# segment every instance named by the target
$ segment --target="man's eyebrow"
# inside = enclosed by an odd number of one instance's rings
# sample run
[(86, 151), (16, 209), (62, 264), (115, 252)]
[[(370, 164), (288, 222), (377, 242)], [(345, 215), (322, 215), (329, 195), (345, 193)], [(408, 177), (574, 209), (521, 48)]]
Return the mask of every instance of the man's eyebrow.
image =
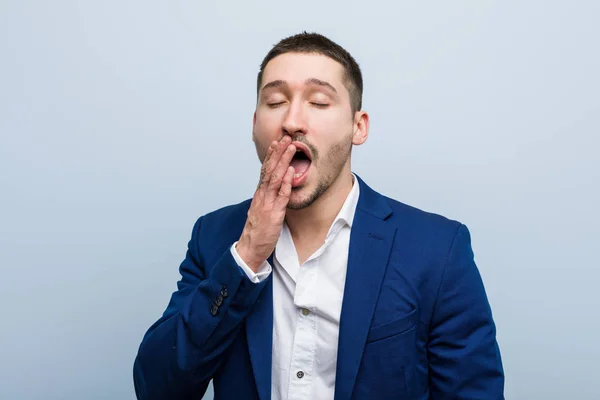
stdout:
[(282, 86), (287, 85), (287, 82), (282, 80), (274, 80), (276, 81), (272, 81), (266, 84), (262, 87), (261, 92), (268, 90), (266, 89), (274, 88)]
[(325, 81), (320, 80), (316, 78), (310, 78), (305, 81), (305, 84), (310, 85), (310, 84), (315, 85), (326, 87), (333, 91), (333, 92), (337, 94), (337, 91), (334, 86), (329, 83)]
[[(337, 91), (334, 86), (327, 82), (316, 78), (310, 78), (305, 81), (305, 85), (315, 85), (325, 87), (337, 94)], [(270, 82), (266, 84), (261, 88), (261, 93), (271, 88), (275, 88), (287, 85), (287, 82), (283, 80), (276, 80)]]

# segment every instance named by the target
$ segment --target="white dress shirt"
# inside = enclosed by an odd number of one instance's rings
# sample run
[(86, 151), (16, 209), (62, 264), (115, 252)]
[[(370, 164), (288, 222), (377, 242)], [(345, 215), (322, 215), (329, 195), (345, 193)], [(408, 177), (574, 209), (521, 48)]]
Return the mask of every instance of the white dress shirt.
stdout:
[(359, 196), (359, 183), (353, 174), (353, 186), (341, 209), (330, 228), (323, 245), (300, 266), (297, 253), (288, 227), (285, 221), (275, 249), (273, 269), (266, 260), (256, 275), (240, 257), (235, 248), (236, 242), (231, 248), (232, 255), (251, 281), (256, 283), (266, 279), (273, 271), (273, 326), (271, 399), (276, 400), (293, 400), (334, 399), (340, 315), (342, 304), (347, 267), (350, 233)]

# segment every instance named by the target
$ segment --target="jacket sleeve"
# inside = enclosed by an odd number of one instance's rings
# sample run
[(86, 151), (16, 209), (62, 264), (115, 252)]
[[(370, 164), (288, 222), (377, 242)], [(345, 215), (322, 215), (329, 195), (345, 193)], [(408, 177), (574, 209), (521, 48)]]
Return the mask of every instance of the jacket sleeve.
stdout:
[(183, 399), (196, 399), (202, 397), (213, 375), (223, 360), (224, 354), (236, 338), (245, 319), (268, 280), (258, 283), (251, 282), (237, 264), (228, 248), (211, 268), (207, 268), (199, 251), (198, 241), (202, 217), (195, 224), (185, 258), (180, 267), (181, 278), (177, 285), (178, 290), (172, 294), (168, 307), (161, 318), (151, 326), (144, 336), (135, 359), (133, 372), (135, 392), (139, 400), (164, 399), (176, 400)]
[(504, 375), (500, 352), (496, 339), (496, 330), (491, 310), (480, 274), (474, 260), (474, 256), (471, 246), (470, 234), (466, 226), (462, 225), (457, 230), (447, 258), (433, 312), (428, 347), (428, 353), (430, 369), (430, 400), (447, 400), (474, 399), (497, 400), (504, 399)]

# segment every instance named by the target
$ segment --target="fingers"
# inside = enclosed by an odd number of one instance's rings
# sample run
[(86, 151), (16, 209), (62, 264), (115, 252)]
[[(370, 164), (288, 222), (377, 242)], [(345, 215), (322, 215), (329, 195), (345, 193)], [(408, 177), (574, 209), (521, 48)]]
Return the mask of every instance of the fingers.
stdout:
[(292, 187), (292, 181), (295, 170), (293, 166), (289, 166), (282, 180), (282, 183), (276, 201), (276, 205), (280, 208), (285, 208), (288, 204), (291, 193)]
[(284, 176), (296, 151), (296, 147), (293, 145), (288, 145), (287, 147), (281, 156), (278, 163), (276, 167), (273, 171), (268, 185), (268, 191), (272, 196), (273, 200), (276, 196), (280, 189), (282, 182)]
[(276, 168), (279, 162), (282, 155), (285, 151), (288, 146), (291, 142), (291, 138), (286, 134), (280, 141), (273, 141), (267, 152), (267, 155), (263, 163), (263, 166), (261, 172), (261, 178), (259, 183), (259, 187), (265, 183), (269, 183), (271, 179), (271, 175)]
[(267, 153), (262, 165), (260, 175), (259, 181), (257, 185), (257, 192), (266, 180), (266, 174), (267, 166), (277, 143), (276, 141), (273, 141), (269, 147), (267, 151)]

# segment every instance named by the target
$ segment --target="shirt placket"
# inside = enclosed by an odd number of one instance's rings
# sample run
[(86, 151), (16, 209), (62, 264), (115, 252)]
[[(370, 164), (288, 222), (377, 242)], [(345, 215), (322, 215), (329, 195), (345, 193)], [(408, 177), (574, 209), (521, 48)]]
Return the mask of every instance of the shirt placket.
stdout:
[(294, 303), (296, 311), (296, 326), (289, 373), (288, 400), (302, 400), (311, 399), (312, 387), (312, 383), (314, 376), (314, 372), (317, 338), (317, 326), (316, 315), (310, 310), (314, 308), (314, 292), (316, 281), (317, 268), (315, 267), (316, 260), (311, 260), (303, 265), (300, 269), (297, 276)]

